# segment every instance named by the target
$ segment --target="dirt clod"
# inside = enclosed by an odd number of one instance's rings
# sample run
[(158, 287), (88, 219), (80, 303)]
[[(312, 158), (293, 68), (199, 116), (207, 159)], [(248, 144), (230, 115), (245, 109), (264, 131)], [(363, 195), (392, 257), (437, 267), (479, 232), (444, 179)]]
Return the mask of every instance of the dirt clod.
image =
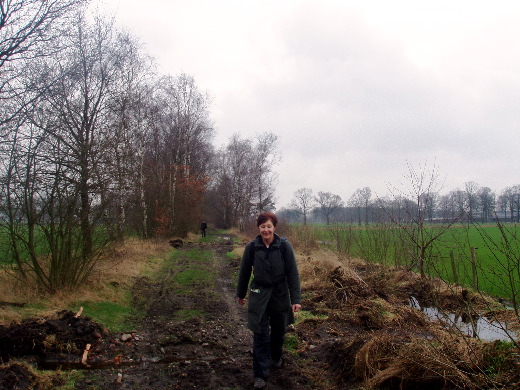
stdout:
[(0, 366), (0, 390), (17, 389), (21, 390), (30, 389), (35, 389), (32, 385), (35, 379), (35, 377), (28, 368), (22, 365), (18, 364), (10, 364), (12, 365)]

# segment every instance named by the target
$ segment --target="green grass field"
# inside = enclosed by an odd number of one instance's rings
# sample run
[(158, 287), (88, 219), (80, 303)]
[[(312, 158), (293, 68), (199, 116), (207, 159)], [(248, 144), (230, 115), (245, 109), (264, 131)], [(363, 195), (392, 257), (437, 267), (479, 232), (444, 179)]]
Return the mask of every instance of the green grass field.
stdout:
[[(51, 231), (49, 226), (35, 226), (30, 236), (28, 226), (23, 224), (19, 224), (10, 231), (8, 225), (0, 225), (0, 266), (5, 265), (10, 265), (15, 262), (14, 255), (14, 246), (16, 246), (16, 250), (21, 262), (31, 261), (33, 256), (37, 256), (47, 255), (52, 252), (54, 247), (54, 252), (63, 251), (64, 247), (71, 246), (71, 252), (77, 252), (81, 251), (82, 237), (80, 229), (76, 228), (72, 230), (62, 231)], [(108, 234), (104, 226), (97, 226), (93, 232), (92, 241), (95, 249), (102, 247), (109, 241)], [(13, 235), (15, 238), (13, 242)], [(16, 245), (13, 245), (14, 241)]]
[[(520, 226), (511, 224), (500, 227), (496, 225), (458, 225), (445, 230), (430, 246), (426, 256), (425, 272), (431, 276), (438, 277), (450, 283), (457, 282), (462, 286), (473, 287), (472, 247), (474, 249), (478, 289), (493, 296), (510, 300), (513, 294), (520, 289), (519, 271), (520, 255)], [(411, 265), (414, 253), (418, 251), (410, 237), (403, 229), (390, 225), (373, 225), (363, 226), (344, 224), (327, 225), (313, 224), (304, 228), (312, 230), (314, 236), (321, 243), (351, 256), (390, 265)], [(429, 225), (424, 230), (426, 240), (440, 231), (439, 225)], [(304, 227), (293, 226), (296, 230)], [(417, 236), (417, 228), (413, 233)], [(412, 233), (412, 227), (407, 233)]]

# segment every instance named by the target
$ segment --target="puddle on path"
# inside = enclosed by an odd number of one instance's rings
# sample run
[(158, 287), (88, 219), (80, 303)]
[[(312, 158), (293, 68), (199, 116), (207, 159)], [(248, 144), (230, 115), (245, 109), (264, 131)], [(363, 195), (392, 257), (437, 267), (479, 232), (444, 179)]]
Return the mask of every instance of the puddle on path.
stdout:
[(518, 340), (518, 335), (513, 331), (509, 330), (506, 323), (500, 323), (496, 321), (491, 321), (483, 317), (464, 319), (459, 315), (456, 315), (452, 313), (444, 313), (436, 308), (430, 307), (421, 307), (419, 303), (415, 297), (410, 297), (410, 306), (420, 310), (426, 314), (430, 321), (441, 321), (449, 326), (455, 327), (462, 333), (471, 337), (477, 337), (484, 341), (494, 341), (498, 340), (511, 341), (511, 338)]

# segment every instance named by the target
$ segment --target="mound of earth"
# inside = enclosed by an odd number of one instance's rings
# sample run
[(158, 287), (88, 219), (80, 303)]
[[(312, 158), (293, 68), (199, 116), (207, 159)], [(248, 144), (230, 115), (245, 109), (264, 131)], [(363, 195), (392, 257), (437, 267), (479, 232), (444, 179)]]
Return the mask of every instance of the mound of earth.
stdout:
[(42, 319), (29, 319), (17, 324), (6, 326), (0, 326), (0, 356), (2, 363), (7, 363), (13, 358), (28, 356), (35, 356), (43, 358), (52, 353), (77, 353), (84, 350), (87, 344), (93, 344), (100, 340), (103, 328), (89, 318), (81, 316), (69, 311), (60, 311), (54, 318)]

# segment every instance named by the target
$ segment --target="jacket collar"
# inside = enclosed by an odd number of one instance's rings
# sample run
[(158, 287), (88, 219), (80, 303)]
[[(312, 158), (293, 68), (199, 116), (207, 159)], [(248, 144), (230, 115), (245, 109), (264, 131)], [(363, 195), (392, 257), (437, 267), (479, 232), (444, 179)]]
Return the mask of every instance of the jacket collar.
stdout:
[[(281, 244), (281, 239), (279, 235), (275, 233), (274, 234), (275, 237), (272, 243), (271, 242), (270, 247), (279, 248)], [(257, 235), (257, 236), (254, 241), (255, 241), (255, 247), (265, 247), (265, 245), (263, 242), (261, 235)]]

